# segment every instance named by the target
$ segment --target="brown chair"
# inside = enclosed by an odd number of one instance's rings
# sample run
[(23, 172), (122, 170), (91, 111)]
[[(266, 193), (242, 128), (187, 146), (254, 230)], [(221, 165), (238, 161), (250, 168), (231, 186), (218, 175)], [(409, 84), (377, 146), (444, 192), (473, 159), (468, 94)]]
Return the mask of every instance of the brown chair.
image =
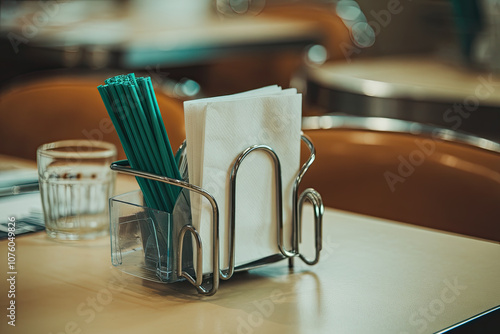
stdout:
[[(98, 85), (102, 84), (107, 77), (95, 77), (65, 76), (59, 75), (27, 81), (0, 92), (0, 154), (35, 160), (37, 147), (44, 143), (66, 139), (87, 139), (102, 140), (114, 143), (118, 149), (118, 159), (125, 159), (125, 155), (121, 146), (120, 142), (97, 89)], [(168, 135), (174, 152), (180, 145), (185, 138), (184, 118), (182, 102), (163, 95), (156, 90), (156, 95)]]
[(317, 158), (301, 183), (301, 188), (312, 187), (320, 192), (326, 206), (338, 209), (492, 240), (500, 241), (500, 144), (483, 139), (419, 124), (391, 119), (338, 116), (304, 117), (303, 132), (312, 139), (317, 151)]

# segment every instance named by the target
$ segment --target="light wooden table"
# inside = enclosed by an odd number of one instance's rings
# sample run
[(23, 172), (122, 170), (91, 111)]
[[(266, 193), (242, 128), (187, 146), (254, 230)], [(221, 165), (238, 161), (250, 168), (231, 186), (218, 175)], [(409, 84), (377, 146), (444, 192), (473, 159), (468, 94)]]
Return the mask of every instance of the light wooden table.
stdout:
[[(19, 236), (15, 240), (16, 267), (15, 294), (16, 316), (15, 328), (8, 325), (7, 310), (9, 285), (5, 277), (0, 284), (1, 333), (246, 333), (430, 333), (444, 328), (500, 304), (500, 244), (328, 209), (324, 215), (323, 248), (319, 264), (309, 267), (297, 261), (294, 269), (289, 269), (285, 261), (237, 275), (222, 284), (213, 297), (201, 297), (187, 284), (167, 285), (152, 283), (122, 273), (110, 264), (110, 241), (106, 238), (93, 241), (64, 243), (51, 240), (43, 233)], [(7, 277), (7, 240), (0, 242), (1, 272)], [(131, 180), (120, 178), (118, 192), (136, 187)]]

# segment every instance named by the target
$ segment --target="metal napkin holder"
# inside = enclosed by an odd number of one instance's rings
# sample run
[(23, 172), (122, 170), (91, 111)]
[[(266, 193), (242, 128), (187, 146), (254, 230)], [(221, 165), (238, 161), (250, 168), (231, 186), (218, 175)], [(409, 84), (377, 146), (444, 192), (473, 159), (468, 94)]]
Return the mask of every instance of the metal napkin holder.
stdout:
[[(120, 267), (123, 263), (122, 257), (126, 246), (120, 228), (120, 224), (131, 219), (142, 219), (147, 222), (149, 230), (146, 234), (154, 241), (147, 246), (142, 239), (143, 251), (152, 247), (154, 256), (150, 260), (149, 271), (156, 271), (156, 275), (148, 275), (145, 271), (140, 273), (133, 273), (121, 268), (125, 272), (147, 279), (164, 283), (176, 282), (185, 279), (195, 286), (199, 293), (205, 295), (212, 295), (217, 292), (220, 279), (227, 280), (237, 271), (247, 270), (289, 258), (289, 264), (293, 267), (293, 259), (298, 256), (305, 264), (312, 265), (318, 263), (322, 246), (322, 218), (324, 210), (323, 204), (320, 194), (312, 188), (305, 189), (299, 196), (298, 192), (300, 183), (304, 175), (315, 159), (315, 149), (310, 139), (302, 133), (301, 138), (310, 151), (309, 158), (303, 165), (295, 177), (292, 198), (292, 224), (291, 249), (286, 249), (284, 242), (285, 238), (283, 218), (281, 167), (279, 158), (272, 148), (266, 145), (254, 145), (249, 147), (238, 156), (232, 167), (230, 177), (230, 197), (229, 201), (230, 215), (228, 248), (229, 260), (228, 268), (224, 269), (220, 268), (219, 227), (219, 209), (215, 199), (208, 191), (184, 181), (154, 174), (131, 168), (126, 160), (114, 162), (111, 166), (112, 170), (138, 177), (162, 182), (189, 190), (204, 196), (212, 206), (212, 274), (203, 274), (203, 265), (202, 256), (204, 247), (200, 233), (190, 224), (185, 224), (178, 233), (177, 240), (174, 240), (174, 249), (172, 261), (175, 265), (169, 272), (162, 271), (161, 259), (166, 255), (161, 253), (161, 239), (153, 221), (163, 214), (170, 218), (170, 214), (151, 209), (143, 206), (147, 213), (141, 215), (147, 217), (137, 218), (138, 214), (132, 214), (128, 217), (118, 216), (112, 206), (117, 204), (141, 207), (140, 203), (134, 204), (121, 200), (119, 195), (110, 199), (110, 216), (111, 226), (110, 230), (112, 261), (113, 265)], [(264, 151), (273, 159), (276, 193), (277, 242), (280, 253), (243, 265), (235, 266), (235, 230), (236, 184), (237, 172), (244, 159), (254, 151)], [(302, 208), (306, 200), (312, 204), (314, 216), (315, 254), (313, 259), (306, 258), (299, 250), (299, 242), (302, 238)], [(189, 255), (189, 244), (196, 253), (196, 261), (187, 261), (183, 258)], [(137, 239), (144, 238), (144, 230), (141, 234), (136, 227), (132, 233), (127, 232), (130, 241), (130, 235)], [(135, 253), (140, 246), (137, 242), (132, 248), (128, 249), (127, 253)], [(185, 246), (188, 231), (194, 241)]]

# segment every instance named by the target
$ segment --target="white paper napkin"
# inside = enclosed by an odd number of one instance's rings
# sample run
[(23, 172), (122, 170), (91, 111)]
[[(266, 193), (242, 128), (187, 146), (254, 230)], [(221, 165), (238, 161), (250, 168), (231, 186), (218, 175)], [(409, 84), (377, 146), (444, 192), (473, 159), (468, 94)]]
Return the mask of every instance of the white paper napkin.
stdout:
[[(295, 89), (283, 90), (276, 85), (247, 92), (228, 96), (184, 102), (186, 124), (187, 152), (190, 183), (200, 186), (214, 196), (219, 206), (220, 222), (220, 243), (221, 267), (226, 269), (228, 261), (228, 237), (229, 215), (228, 209), (229, 193), (229, 179), (232, 167), (239, 154), (252, 145), (263, 144), (272, 147), (279, 157), (281, 164), (283, 191), (283, 218), (286, 226), (291, 226), (292, 212), (292, 193), (294, 180), (299, 168), (300, 158), (301, 96)], [(243, 162), (239, 169), (236, 185), (236, 265), (244, 264), (278, 253), (274, 171), (271, 157), (266, 152), (257, 151), (250, 154)], [(211, 207), (207, 200), (202, 201), (200, 196), (192, 196), (192, 207), (193, 225), (201, 234), (204, 247), (203, 254), (204, 272), (211, 272), (212, 264), (212, 248)]]

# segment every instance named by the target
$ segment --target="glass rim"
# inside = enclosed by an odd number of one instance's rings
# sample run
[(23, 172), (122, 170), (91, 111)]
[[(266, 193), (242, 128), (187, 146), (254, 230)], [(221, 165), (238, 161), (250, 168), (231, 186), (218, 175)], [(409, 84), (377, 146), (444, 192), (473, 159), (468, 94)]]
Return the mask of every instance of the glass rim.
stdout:
[[(43, 156), (57, 158), (94, 159), (99, 158), (114, 158), (117, 154), (117, 150), (114, 144), (104, 141), (81, 139), (74, 139), (70, 140), (62, 140), (44, 144), (38, 147), (37, 152), (37, 156)], [(83, 149), (69, 152), (67, 151), (55, 151), (54, 149), (65, 147), (80, 147)], [(93, 151), (89, 152), (87, 148), (99, 148), (99, 151)]]

